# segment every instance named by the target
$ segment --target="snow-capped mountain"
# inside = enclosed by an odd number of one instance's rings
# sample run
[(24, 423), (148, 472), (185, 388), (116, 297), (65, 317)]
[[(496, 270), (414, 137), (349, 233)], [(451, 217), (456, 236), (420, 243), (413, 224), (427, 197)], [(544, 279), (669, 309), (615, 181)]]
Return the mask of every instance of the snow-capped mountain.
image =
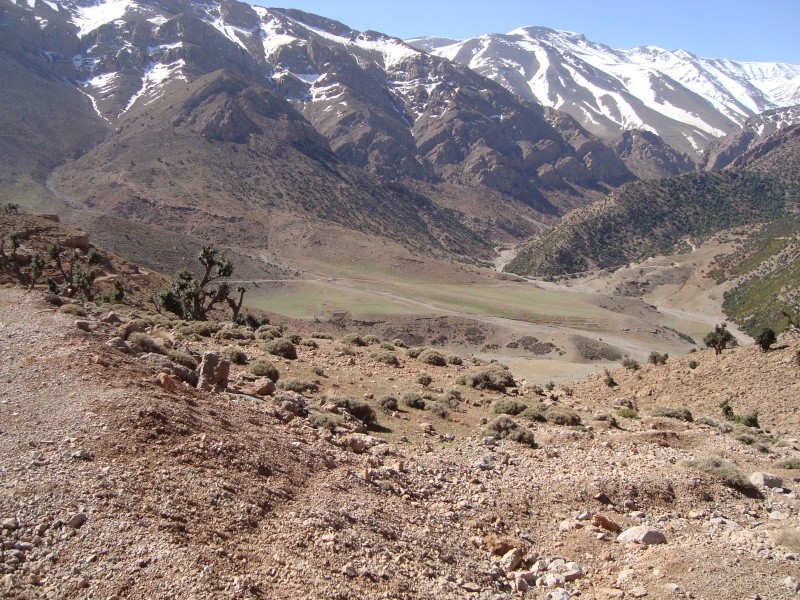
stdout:
[(486, 35), (462, 41), (434, 38), (408, 40), (411, 45), (465, 65), (494, 80), (520, 96), (569, 113), (591, 132), (605, 138), (611, 138), (628, 129), (643, 129), (657, 134), (675, 148), (696, 156), (713, 140), (737, 131), (748, 118), (767, 110), (797, 103), (800, 92), (800, 64), (740, 62), (700, 58), (685, 50), (671, 51), (652, 46), (620, 50), (587, 40), (583, 35), (540, 27), (526, 27), (501, 35)]
[[(25, 61), (40, 60), (41, 68), (73, 82), (87, 96), (98, 115), (112, 125), (148, 110), (152, 103), (204, 75), (221, 69), (241, 75), (286, 99), (323, 135), (339, 158), (389, 178), (410, 177), (421, 180), (445, 180), (484, 186), (555, 213), (541, 190), (618, 184), (633, 178), (617, 155), (570, 118), (546, 118), (542, 106), (527, 102), (469, 68), (415, 49), (401, 40), (376, 32), (359, 32), (330, 19), (289, 9), (266, 9), (231, 0), (0, 0), (25, 28), (30, 42), (24, 49)], [(227, 122), (237, 124), (238, 115), (231, 114)]]

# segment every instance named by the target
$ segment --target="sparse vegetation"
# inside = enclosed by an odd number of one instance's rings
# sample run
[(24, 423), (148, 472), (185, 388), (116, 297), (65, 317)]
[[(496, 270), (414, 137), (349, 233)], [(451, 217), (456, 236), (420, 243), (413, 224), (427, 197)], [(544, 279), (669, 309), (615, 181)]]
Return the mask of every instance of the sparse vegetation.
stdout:
[(397, 398), (390, 395), (388, 396), (381, 397), (378, 401), (379, 406), (384, 410), (390, 412), (397, 411), (399, 407)]
[(693, 422), (693, 417), (689, 409), (682, 407), (657, 407), (652, 410), (651, 416), (669, 418), (689, 422)]
[(800, 457), (790, 457), (792, 458), (783, 459), (779, 460), (774, 463), (775, 468), (790, 470), (800, 470)]
[(649, 362), (654, 365), (661, 366), (665, 365), (669, 357), (666, 353), (662, 354), (656, 351), (652, 351), (648, 358)]
[(451, 365), (459, 366), (463, 365), (463, 360), (460, 356), (454, 355), (452, 355), (447, 357), (447, 363)]
[(537, 402), (525, 408), (520, 414), (521, 417), (527, 420), (538, 422), (546, 422), (547, 420), (545, 413), (546, 407), (542, 402)]
[(435, 350), (431, 349), (426, 349), (419, 354), (417, 358), (422, 363), (433, 366), (446, 366), (447, 362), (444, 356), (439, 352)]
[(617, 416), (622, 418), (633, 419), (638, 419), (639, 415), (638, 411), (634, 409), (626, 407), (621, 407), (617, 409)]
[(574, 410), (566, 406), (557, 404), (545, 408), (544, 415), (547, 421), (547, 422), (559, 425), (572, 426), (577, 426), (581, 424), (581, 419), (578, 413)]
[(410, 408), (421, 410), (424, 410), (426, 405), (425, 400), (419, 394), (413, 393), (407, 393), (403, 395), (402, 400), (404, 405)]
[(433, 379), (428, 373), (422, 371), (417, 377), (417, 383), (421, 384), (424, 387), (428, 387), (432, 383)]
[(296, 348), (292, 342), (284, 338), (280, 338), (268, 342), (263, 345), (263, 349), (270, 354), (282, 357), (289, 360), (296, 360), (297, 358)]
[(354, 417), (366, 425), (370, 425), (377, 422), (377, 416), (374, 409), (364, 401), (347, 397), (332, 397), (327, 400), (340, 408), (345, 410)]
[(245, 352), (237, 348), (233, 347), (227, 347), (223, 352), (228, 358), (232, 364), (241, 365), (246, 365), (248, 361), (247, 356)]
[(684, 466), (705, 473), (714, 477), (727, 486), (749, 494), (756, 494), (757, 490), (744, 473), (738, 466), (731, 462), (720, 457), (708, 457), (708, 458), (693, 460), (686, 460), (681, 463)]
[(606, 368), (604, 371), (604, 382), (607, 386), (612, 388), (617, 387), (617, 383), (614, 379), (610, 371)]
[(699, 365), (698, 361), (692, 360), (688, 363), (689, 368), (693, 370), (697, 368)]
[(502, 398), (492, 402), (492, 411), (497, 414), (516, 415), (520, 414), (527, 408), (527, 404), (518, 400), (511, 398)]
[(768, 352), (773, 344), (777, 341), (777, 337), (775, 331), (770, 328), (765, 328), (756, 336), (755, 340), (756, 344), (760, 347), (763, 352)]
[(776, 538), (776, 543), (796, 553), (800, 553), (800, 529), (794, 528), (785, 528), (779, 532)]
[(259, 377), (266, 377), (274, 382), (278, 381), (280, 374), (276, 366), (271, 361), (264, 359), (258, 359), (250, 364), (249, 369), (248, 369), (250, 373)]
[(622, 366), (627, 369), (633, 371), (638, 371), (640, 368), (640, 364), (635, 360), (629, 357), (625, 357), (622, 362)]
[(332, 432), (342, 423), (342, 418), (338, 415), (327, 413), (317, 413), (309, 416), (309, 424), (313, 427), (319, 429), (326, 429)]
[(726, 420), (748, 427), (757, 428), (760, 426), (758, 420), (758, 411), (754, 411), (746, 415), (739, 415), (735, 414), (733, 409), (730, 405), (727, 399), (720, 404), (720, 407)]
[(316, 393), (319, 389), (317, 384), (313, 382), (294, 378), (290, 378), (281, 382), (278, 387), (283, 390), (299, 393), (304, 393), (309, 392)]
[(129, 336), (127, 341), (139, 352), (147, 353), (166, 354), (165, 348), (148, 335), (140, 332), (134, 332)]
[(510, 372), (502, 367), (491, 365), (491, 366), (472, 372), (459, 378), (458, 383), (461, 385), (466, 385), (473, 388), (483, 390), (492, 390), (502, 392), (506, 392), (507, 388), (517, 386)]
[(390, 352), (380, 352), (378, 353), (374, 353), (371, 355), (371, 359), (378, 362), (392, 366), (399, 367), (400, 365), (400, 361), (394, 353)]
[(82, 318), (87, 316), (85, 309), (79, 304), (68, 303), (61, 305), (59, 311), (60, 313)]
[(355, 346), (360, 347), (364, 347), (368, 346), (367, 341), (361, 336), (357, 334), (353, 333), (347, 335), (342, 338), (341, 343), (343, 344)]
[(220, 280), (231, 277), (234, 268), (231, 262), (222, 255), (214, 245), (207, 245), (202, 248), (198, 259), (203, 267), (203, 274), (199, 280), (190, 271), (183, 269), (176, 274), (170, 287), (157, 293), (155, 297), (156, 304), (165, 310), (175, 314), (185, 320), (194, 320), (203, 321), (207, 320), (208, 314), (217, 304), (228, 303), (233, 313), (233, 321), (237, 320), (245, 292), (245, 287), (236, 288), (239, 295), (238, 299), (231, 297), (232, 290), (226, 282), (214, 283)]
[(536, 447), (536, 445), (533, 431), (522, 427), (515, 421), (507, 416), (500, 416), (488, 424), (487, 429), (487, 434), (501, 439), (508, 439), (532, 447)]
[(718, 355), (722, 353), (728, 346), (734, 346), (736, 341), (734, 336), (728, 331), (726, 322), (715, 326), (714, 332), (711, 332), (704, 337), (704, 342), (706, 346), (715, 350), (715, 354)]

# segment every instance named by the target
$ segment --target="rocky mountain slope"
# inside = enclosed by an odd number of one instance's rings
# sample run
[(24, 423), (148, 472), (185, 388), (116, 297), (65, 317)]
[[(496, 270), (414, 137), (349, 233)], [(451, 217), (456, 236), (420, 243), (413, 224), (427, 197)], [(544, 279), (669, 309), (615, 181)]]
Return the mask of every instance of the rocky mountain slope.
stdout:
[[(558, 388), (517, 380), (501, 366), (481, 364), (467, 356), (441, 364), (432, 352), (407, 352), (398, 341), (344, 337), (331, 324), (289, 321), (253, 330), (220, 322), (183, 322), (146, 309), (146, 290), (160, 283), (128, 276), (129, 286), (142, 288), (119, 304), (67, 301), (60, 308), (43, 300), (41, 287), (30, 292), (6, 283), (0, 289), (0, 369), (6, 393), (0, 401), (0, 589), (4, 598), (133, 598), (145, 596), (267, 598), (287, 595), (320, 598), (510, 598), (731, 597), (743, 590), (766, 599), (796, 597), (800, 507), (800, 426), (794, 406), (798, 392), (798, 341), (787, 339), (769, 353), (750, 346), (716, 355), (709, 350), (634, 369), (616, 368)], [(40, 231), (23, 240), (20, 255), (49, 242)], [(740, 418), (761, 426), (744, 426), (724, 418), (722, 401)]]
[[(239, 75), (290, 101), (326, 140), (338, 159), (391, 179), (406, 177), (427, 181), (443, 180), (484, 187), (504, 193), (543, 212), (558, 213), (558, 194), (614, 186), (633, 177), (612, 150), (597, 141), (573, 120), (562, 120), (556, 131), (538, 105), (525, 102), (471, 70), (420, 52), (397, 39), (373, 32), (357, 32), (329, 19), (290, 10), (268, 10), (229, 0), (208, 4), (188, 2), (164, 3), (106, 1), (17, 4), (4, 0), (4, 16), (10, 33), (6, 52), (24, 69), (31, 69), (47, 78), (56, 76), (68, 79), (86, 96), (101, 120), (121, 129), (126, 120), (150, 111), (151, 104), (178, 86), (220, 69)], [(248, 136), (244, 130), (231, 135)]]
[(641, 129), (657, 134), (674, 148), (695, 158), (716, 138), (736, 133), (748, 118), (767, 110), (796, 104), (800, 81), (800, 65), (773, 63), (752, 63), (700, 58), (685, 50), (669, 51), (652, 46), (621, 50), (588, 40), (583, 35), (540, 27), (525, 27), (504, 35), (492, 34), (461, 41), (438, 38), (423, 38), (408, 41), (414, 46), (465, 65), (496, 81), (519, 96), (568, 113), (595, 135), (609, 139), (628, 129)]
[(770, 222), (793, 213), (800, 198), (800, 186), (796, 175), (800, 152), (800, 127), (777, 131), (750, 153), (750, 160), (740, 169), (695, 173), (654, 181), (640, 181), (620, 188), (603, 201), (571, 213), (554, 228), (520, 253), (506, 269), (521, 274), (554, 275), (601, 268), (613, 268), (656, 254), (667, 254), (680, 243), (703, 238), (718, 231), (748, 224)]

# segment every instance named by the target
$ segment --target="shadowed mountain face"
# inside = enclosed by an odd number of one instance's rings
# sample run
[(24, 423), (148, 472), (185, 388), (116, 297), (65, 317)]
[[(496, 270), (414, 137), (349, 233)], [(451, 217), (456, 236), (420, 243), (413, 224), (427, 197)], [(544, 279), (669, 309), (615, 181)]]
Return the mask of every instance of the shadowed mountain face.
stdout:
[(589, 40), (579, 34), (539, 27), (526, 27), (501, 35), (486, 35), (462, 41), (433, 38), (410, 40), (414, 46), (470, 67), (522, 97), (568, 113), (594, 134), (608, 140), (629, 129), (642, 129), (657, 134), (675, 149), (697, 159), (709, 143), (720, 137), (737, 132), (747, 119), (769, 109), (796, 104), (800, 93), (800, 65), (773, 63), (752, 63), (700, 58), (684, 50), (670, 51), (650, 46), (621, 51)]
[[(49, 112), (57, 116), (61, 95), (71, 97), (83, 114), (75, 122), (75, 130), (123, 131), (129, 121), (147, 113), (152, 121), (154, 104), (200, 78), (220, 70), (239, 76), (289, 102), (324, 139), (337, 159), (389, 179), (409, 178), (429, 182), (447, 182), (489, 188), (543, 212), (555, 214), (572, 205), (560, 203), (562, 196), (594, 195), (633, 178), (623, 161), (571, 119), (555, 124), (538, 105), (522, 101), (507, 90), (467, 68), (416, 50), (400, 40), (373, 32), (357, 32), (338, 22), (292, 10), (270, 10), (228, 0), (219, 3), (110, 1), (16, 2), (0, 0), (4, 28), (0, 46), (12, 69), (48, 81), (58, 80), (65, 91), (51, 94), (57, 101)], [(229, 136), (224, 141), (242, 143), (250, 136), (264, 134), (243, 116), (243, 107), (232, 101), (223, 106), (228, 121), (206, 121), (205, 137)], [(97, 141), (93, 138), (75, 140), (83, 152)], [(26, 92), (7, 92), (9, 106)], [(11, 124), (21, 119), (9, 107)], [(69, 131), (61, 137), (80, 138)], [(167, 124), (152, 122), (157, 129)]]

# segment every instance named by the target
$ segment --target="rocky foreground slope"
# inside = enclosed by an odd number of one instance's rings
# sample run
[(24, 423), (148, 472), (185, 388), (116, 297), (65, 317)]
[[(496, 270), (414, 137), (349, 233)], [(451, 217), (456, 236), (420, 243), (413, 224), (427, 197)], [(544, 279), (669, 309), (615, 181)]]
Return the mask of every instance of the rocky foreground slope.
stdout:
[[(379, 341), (293, 323), (294, 334), (273, 325), (254, 330), (222, 324), (185, 323), (129, 305), (66, 304), (60, 308), (44, 302), (40, 292), (6, 286), (0, 292), (0, 525), (0, 593), (7, 598), (351, 598), (784, 598), (796, 597), (800, 529), (800, 427), (795, 406), (800, 393), (799, 340), (786, 339), (768, 354), (749, 346), (718, 355), (705, 351), (634, 369), (613, 369), (560, 389), (510, 379), (504, 369), (462, 356), (439, 361), (429, 352), (406, 351), (401, 341)], [(719, 404), (725, 400), (742, 421), (755, 410), (763, 430), (724, 420)]]

